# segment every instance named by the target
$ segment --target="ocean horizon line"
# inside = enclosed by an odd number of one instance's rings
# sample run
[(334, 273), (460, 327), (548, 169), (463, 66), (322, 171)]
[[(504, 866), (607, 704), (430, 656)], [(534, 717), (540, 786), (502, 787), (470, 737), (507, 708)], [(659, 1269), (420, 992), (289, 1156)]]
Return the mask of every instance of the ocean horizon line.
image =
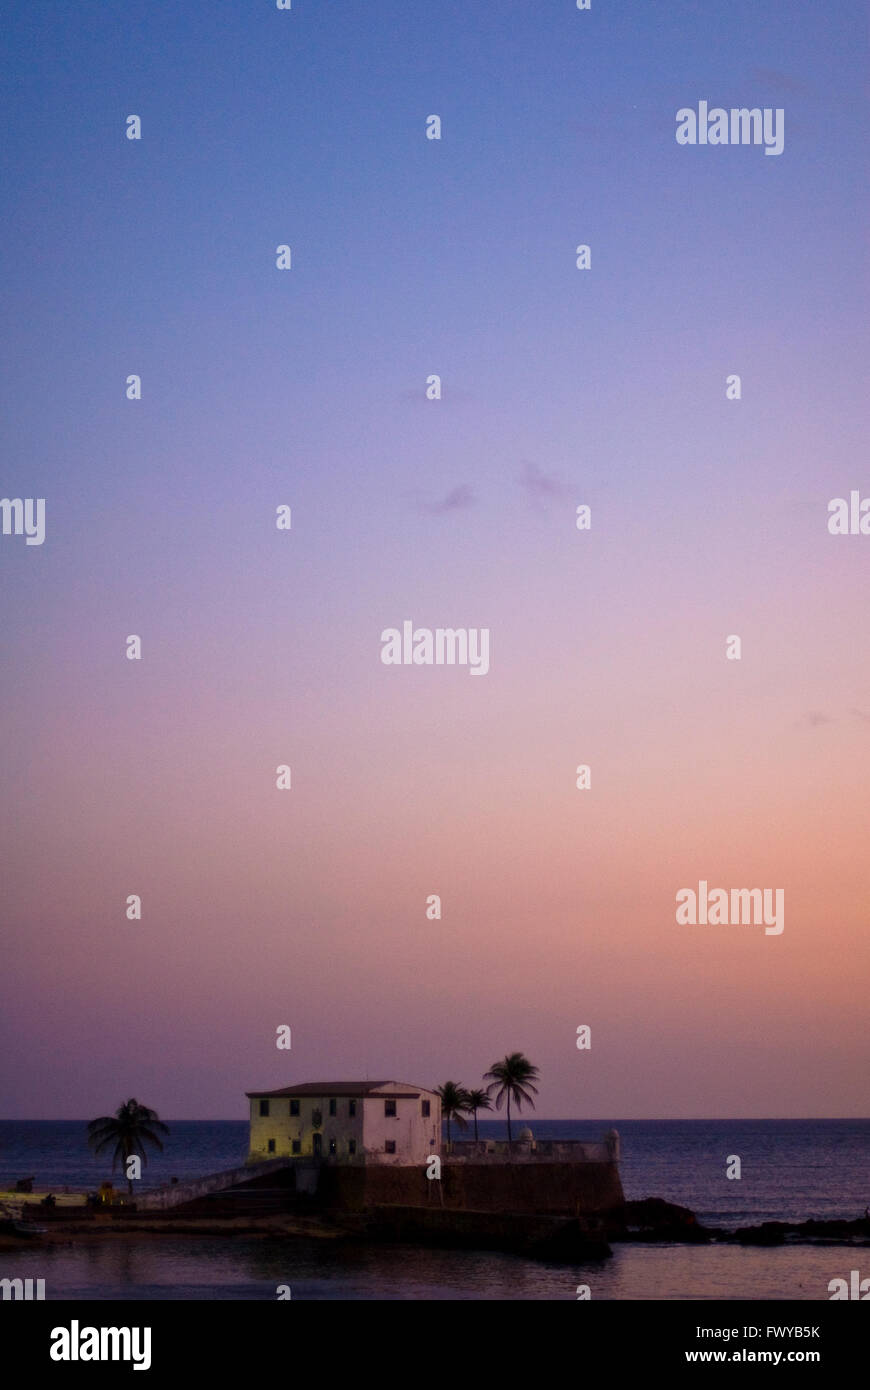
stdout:
[[(608, 1118), (571, 1115), (547, 1116), (522, 1112), (518, 1115), (512, 1113), (512, 1122), (524, 1127), (534, 1122), (541, 1124), (573, 1122), (587, 1124), (613, 1125), (617, 1123), (642, 1124), (667, 1123), (808, 1123), (870, 1121), (870, 1115), (863, 1114), (827, 1116), (785, 1115), (729, 1116), (725, 1115), (689, 1116), (652, 1116)], [(26, 1117), (0, 1116), (0, 1124), (31, 1123), (61, 1124), (88, 1123), (94, 1117)], [(247, 1124), (250, 1117), (246, 1115), (234, 1117), (208, 1117), (188, 1118), (183, 1116), (163, 1117), (165, 1123), (206, 1124), (228, 1123)], [(506, 1118), (490, 1118), (478, 1119), (478, 1125), (507, 1124)]]

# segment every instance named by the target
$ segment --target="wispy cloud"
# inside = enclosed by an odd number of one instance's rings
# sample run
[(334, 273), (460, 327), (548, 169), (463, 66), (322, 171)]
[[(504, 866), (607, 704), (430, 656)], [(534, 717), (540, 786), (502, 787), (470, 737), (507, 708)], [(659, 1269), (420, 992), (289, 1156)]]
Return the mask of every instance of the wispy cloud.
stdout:
[(531, 500), (538, 502), (549, 500), (564, 500), (569, 494), (569, 490), (565, 483), (555, 474), (548, 474), (542, 471), (538, 465), (525, 461), (519, 482)]
[[(830, 716), (823, 712), (815, 710), (806, 713), (804, 717), (806, 723), (813, 727), (817, 727), (821, 725), (837, 722), (835, 718)], [(870, 714), (853, 707), (849, 712), (854, 718), (866, 724), (870, 724)]]
[(432, 502), (417, 496), (417, 504), (421, 510), (434, 515), (441, 515), (465, 509), (475, 504), (477, 499), (470, 486), (466, 484), (460, 484), (449, 492), (442, 499)]
[(806, 716), (807, 722), (814, 727), (835, 722), (831, 717), (824, 713), (819, 711), (809, 711)]
[(753, 81), (772, 91), (778, 90), (790, 96), (807, 96), (812, 97), (816, 95), (816, 89), (811, 83), (778, 70), (765, 67), (754, 67), (751, 71), (751, 77)]

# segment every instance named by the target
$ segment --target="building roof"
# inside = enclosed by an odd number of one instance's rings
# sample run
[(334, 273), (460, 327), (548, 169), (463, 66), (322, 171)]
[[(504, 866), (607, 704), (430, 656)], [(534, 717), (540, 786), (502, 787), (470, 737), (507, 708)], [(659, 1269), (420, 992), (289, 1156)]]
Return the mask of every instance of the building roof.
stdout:
[[(389, 1080), (376, 1081), (341, 1081), (309, 1082), (272, 1090), (247, 1092), (246, 1097), (253, 1098), (303, 1097), (309, 1096), (320, 1097), (364, 1097), (398, 1099), (417, 1099), (424, 1088), (415, 1088), (405, 1083), (399, 1083)], [(408, 1085), (408, 1090), (383, 1092), (381, 1087), (399, 1085)]]

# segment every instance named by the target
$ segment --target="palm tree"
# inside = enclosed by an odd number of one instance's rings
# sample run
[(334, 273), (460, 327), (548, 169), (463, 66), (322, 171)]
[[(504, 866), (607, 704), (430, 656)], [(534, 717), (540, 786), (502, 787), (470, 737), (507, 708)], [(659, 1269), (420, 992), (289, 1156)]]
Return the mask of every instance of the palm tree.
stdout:
[(447, 1121), (447, 1134), (448, 1152), (451, 1145), (451, 1120), (455, 1119), (461, 1129), (467, 1129), (467, 1123), (463, 1114), (470, 1109), (468, 1102), (469, 1093), (458, 1083), (449, 1081), (438, 1087), (435, 1092), (441, 1097), (442, 1117)]
[(473, 1112), (474, 1118), (474, 1134), (475, 1142), (478, 1142), (478, 1124), (477, 1113), (479, 1109), (492, 1110), (491, 1102), (486, 1091), (482, 1089), (474, 1089), (467, 1092), (468, 1109)]
[[(156, 1112), (140, 1104), (132, 1098), (119, 1107), (114, 1116), (103, 1116), (88, 1123), (88, 1143), (97, 1156), (113, 1146), (112, 1171), (120, 1163), (125, 1170), (129, 1156), (137, 1156), (147, 1165), (147, 1157), (144, 1145), (149, 1142), (162, 1152), (163, 1145), (155, 1130), (168, 1135), (168, 1126), (159, 1120)], [(128, 1176), (128, 1192), (132, 1195), (133, 1187), (132, 1180)]]
[(484, 1080), (491, 1078), (491, 1082), (487, 1089), (489, 1093), (496, 1091), (496, 1108), (500, 1110), (506, 1097), (507, 1108), (508, 1144), (512, 1145), (511, 1116), (511, 1101), (515, 1102), (518, 1111), (521, 1111), (523, 1102), (528, 1102), (534, 1109), (534, 1103), (529, 1092), (537, 1094), (537, 1088), (532, 1084), (539, 1074), (538, 1069), (521, 1053), (508, 1054), (503, 1060), (493, 1064), (489, 1072), (485, 1073)]

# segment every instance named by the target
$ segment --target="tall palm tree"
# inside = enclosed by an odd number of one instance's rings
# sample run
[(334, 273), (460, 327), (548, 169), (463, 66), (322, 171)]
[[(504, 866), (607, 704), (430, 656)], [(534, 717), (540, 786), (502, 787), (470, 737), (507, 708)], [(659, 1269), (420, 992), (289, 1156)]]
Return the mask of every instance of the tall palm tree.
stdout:
[[(88, 1143), (97, 1156), (113, 1146), (112, 1171), (120, 1163), (126, 1172), (127, 1158), (137, 1156), (147, 1165), (146, 1143), (153, 1144), (158, 1150), (163, 1151), (163, 1145), (155, 1130), (168, 1135), (169, 1127), (159, 1120), (156, 1112), (140, 1104), (132, 1098), (119, 1107), (114, 1116), (103, 1116), (88, 1123)], [(132, 1180), (128, 1176), (128, 1193), (133, 1194)]]
[(478, 1122), (477, 1113), (479, 1109), (492, 1110), (492, 1105), (490, 1099), (486, 1091), (482, 1089), (472, 1089), (467, 1092), (467, 1097), (468, 1109), (473, 1112), (474, 1120), (474, 1134), (475, 1142), (478, 1142)]
[(537, 1088), (532, 1084), (539, 1074), (538, 1069), (522, 1053), (516, 1052), (493, 1064), (490, 1070), (484, 1076), (484, 1080), (491, 1079), (487, 1092), (496, 1092), (496, 1108), (500, 1110), (506, 1098), (507, 1106), (508, 1144), (512, 1145), (511, 1116), (511, 1101), (515, 1103), (518, 1111), (521, 1111), (523, 1102), (528, 1102), (534, 1109), (534, 1103), (529, 1092), (537, 1095)]
[(467, 1121), (463, 1114), (469, 1110), (468, 1093), (459, 1083), (449, 1081), (436, 1088), (436, 1092), (441, 1098), (442, 1117), (447, 1121), (447, 1134), (448, 1152), (451, 1145), (451, 1120), (455, 1120), (461, 1129), (467, 1129)]

